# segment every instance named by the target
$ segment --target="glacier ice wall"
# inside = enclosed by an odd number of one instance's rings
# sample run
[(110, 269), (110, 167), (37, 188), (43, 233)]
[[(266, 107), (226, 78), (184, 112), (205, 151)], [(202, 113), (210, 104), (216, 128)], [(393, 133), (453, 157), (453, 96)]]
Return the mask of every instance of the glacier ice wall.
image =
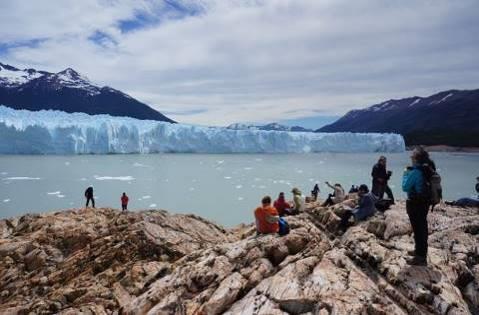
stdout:
[(114, 117), (107, 115), (91, 115), (80, 113), (71, 114), (59, 111), (43, 111), (35, 112), (24, 110), (16, 110), (0, 105), (0, 154), (82, 154), (178, 152), (211, 153), (292, 153), (315, 152), (401, 152), (405, 150), (404, 138), (399, 134), (357, 133), (319, 133), (247, 130), (236, 130), (214, 127), (206, 127), (141, 120), (124, 117)]

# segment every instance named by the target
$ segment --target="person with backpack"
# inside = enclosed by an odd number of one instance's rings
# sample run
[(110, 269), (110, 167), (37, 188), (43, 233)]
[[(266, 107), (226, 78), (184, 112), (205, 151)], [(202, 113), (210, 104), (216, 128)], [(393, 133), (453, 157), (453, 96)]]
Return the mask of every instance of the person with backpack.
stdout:
[(129, 198), (126, 194), (124, 191), (121, 197), (121, 199), (122, 211), (123, 211), (127, 210), (129, 199)]
[(258, 234), (262, 234), (277, 233), (279, 232), (279, 215), (276, 209), (271, 206), (271, 196), (266, 196), (262, 198), (262, 205), (255, 210), (254, 212), (256, 223), (256, 229)]
[(345, 197), (345, 192), (341, 185), (337, 182), (333, 187), (329, 182), (325, 182), (327, 186), (333, 189), (335, 193), (329, 195), (328, 197), (322, 205), (324, 207), (340, 203), (344, 201), (346, 196)]
[(320, 191), (318, 184), (316, 183), (311, 192), (311, 193), (313, 200), (313, 201), (317, 201), (318, 195)]
[(278, 198), (274, 203), (274, 207), (278, 212), (279, 216), (282, 217), (290, 214), (290, 210), (291, 206), (285, 199), (285, 197), (284, 192), (280, 192)]
[(377, 201), (377, 197), (373, 194), (369, 192), (369, 188), (365, 184), (361, 184), (358, 189), (359, 203), (354, 209), (346, 210), (344, 214), (342, 215), (339, 230), (345, 231), (348, 227), (350, 218), (354, 217), (355, 222), (364, 220), (372, 215), (376, 212), (375, 203)]
[(87, 209), (90, 201), (90, 199), (92, 203), (92, 207), (95, 208), (95, 202), (93, 194), (93, 187), (91, 186), (89, 186), (86, 190), (84, 194), (86, 199), (87, 199), (85, 208), (86, 207)]
[(392, 175), (392, 171), (387, 171), (386, 163), (387, 165), (387, 160), (385, 156), (380, 156), (379, 160), (373, 167), (371, 175), (373, 179), (372, 180), (372, 193), (376, 195), (380, 200), (384, 198), (384, 193), (386, 193), (388, 197), (394, 205), (394, 197), (392, 191), (388, 185), (388, 181)]
[(430, 180), (436, 169), (434, 162), (429, 158), (429, 154), (423, 148), (419, 147), (414, 149), (411, 155), (412, 166), (407, 167), (403, 175), (402, 186), (403, 191), (407, 193), (406, 208), (413, 232), (415, 244), (415, 250), (407, 253), (414, 257), (408, 259), (407, 264), (414, 265), (427, 266), (428, 236), (428, 226), (427, 217), (431, 201), (431, 187)]
[[(448, 205), (462, 207), (466, 208), (467, 207), (472, 207), (479, 208), (479, 195), (475, 198), (467, 197), (461, 198), (455, 201), (450, 202), (446, 201), (445, 203)], [(476, 192), (479, 194), (479, 177), (477, 177), (476, 180), (477, 181), (475, 187)]]

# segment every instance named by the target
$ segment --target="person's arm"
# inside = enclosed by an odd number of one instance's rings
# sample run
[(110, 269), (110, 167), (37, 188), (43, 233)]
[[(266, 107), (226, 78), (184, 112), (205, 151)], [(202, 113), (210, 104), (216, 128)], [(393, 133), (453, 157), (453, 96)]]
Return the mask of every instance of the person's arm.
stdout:
[(266, 221), (271, 224), (274, 223), (278, 222), (279, 220), (279, 216), (277, 215), (273, 215), (267, 214), (266, 217)]
[(330, 182), (325, 182), (325, 184), (329, 187), (334, 190), (336, 188), (329, 183)]

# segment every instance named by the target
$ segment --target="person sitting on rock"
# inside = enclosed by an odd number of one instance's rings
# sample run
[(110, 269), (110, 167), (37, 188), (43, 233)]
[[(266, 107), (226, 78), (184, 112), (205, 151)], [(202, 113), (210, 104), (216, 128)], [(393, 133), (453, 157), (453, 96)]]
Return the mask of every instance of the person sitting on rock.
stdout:
[(271, 206), (271, 196), (265, 196), (262, 200), (262, 206), (258, 207), (254, 212), (255, 217), (256, 221), (256, 229), (258, 234), (262, 234), (277, 233), (279, 232), (279, 215), (276, 209)]
[(312, 191), (311, 192), (312, 198), (313, 196), (313, 201), (317, 201), (318, 195), (320, 191), (318, 184), (316, 183)]
[(369, 192), (368, 186), (364, 184), (359, 186), (358, 191), (359, 200), (358, 204), (355, 208), (351, 209), (347, 209), (341, 218), (340, 229), (342, 231), (346, 230), (349, 224), (349, 220), (352, 216), (356, 222), (364, 220), (372, 215), (376, 212), (375, 203), (377, 201), (377, 197), (373, 194)]
[(303, 211), (304, 205), (304, 200), (302, 196), (302, 192), (296, 187), (294, 187), (291, 192), (293, 193), (293, 199), (294, 205), (291, 209), (290, 211), (291, 215), (296, 215)]
[(123, 211), (127, 210), (128, 202), (129, 202), (129, 198), (124, 191), (121, 197), (121, 199), (122, 211)]
[(291, 214), (290, 213), (290, 210), (291, 206), (285, 199), (285, 197), (284, 192), (280, 192), (278, 198), (274, 203), (274, 207), (277, 211), (278, 212), (280, 217)]
[[(455, 201), (450, 202), (446, 201), (445, 203), (448, 205), (462, 207), (466, 208), (467, 207), (474, 207), (479, 208), (479, 195), (475, 198), (467, 197), (461, 198)], [(477, 181), (475, 187), (476, 192), (479, 194), (479, 177), (477, 177), (476, 180)]]
[(87, 199), (86, 203), (86, 207), (87, 209), (90, 201), (90, 199), (92, 203), (92, 207), (95, 208), (95, 202), (93, 192), (93, 187), (91, 186), (89, 186), (86, 190), (84, 194), (86, 199)]
[(322, 205), (324, 207), (340, 203), (344, 201), (345, 199), (345, 192), (341, 185), (337, 183), (333, 186), (327, 181), (325, 182), (327, 186), (334, 190), (334, 193), (329, 195), (328, 197)]

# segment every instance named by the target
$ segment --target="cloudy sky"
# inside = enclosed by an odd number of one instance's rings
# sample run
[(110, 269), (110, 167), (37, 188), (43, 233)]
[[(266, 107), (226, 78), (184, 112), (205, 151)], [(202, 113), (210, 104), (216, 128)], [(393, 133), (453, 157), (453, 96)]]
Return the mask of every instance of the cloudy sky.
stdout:
[(0, 61), (19, 67), (30, 67), (55, 72), (71, 67), (85, 75), (93, 82), (114, 87), (128, 93), (180, 122), (208, 125), (224, 125), (235, 122), (267, 122), (287, 120), (309, 126), (320, 124), (326, 117), (342, 115), (352, 108), (359, 108), (389, 99), (418, 95), (425, 96), (442, 90), (479, 88), (479, 0), (445, 1), (392, 1), (382, 0), (360, 1), (324, 0), (180, 0), (149, 1), (81, 0), (37, 1), (1, 0), (0, 5)]

